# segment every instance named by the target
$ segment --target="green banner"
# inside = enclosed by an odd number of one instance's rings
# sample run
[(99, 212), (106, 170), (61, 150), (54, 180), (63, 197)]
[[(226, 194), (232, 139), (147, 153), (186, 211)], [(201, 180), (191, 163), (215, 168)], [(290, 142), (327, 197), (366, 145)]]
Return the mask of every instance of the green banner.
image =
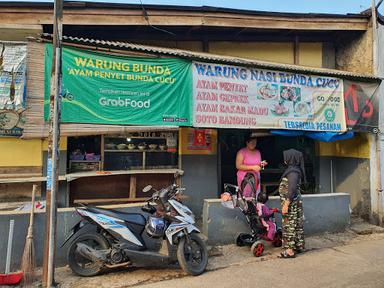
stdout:
[[(82, 123), (128, 125), (164, 125), (191, 126), (192, 88), (191, 62), (179, 59), (163, 58), (123, 57), (64, 47), (62, 51), (62, 114), (61, 123)], [(45, 119), (49, 119), (49, 100), (52, 58), (52, 45), (48, 44), (45, 49), (45, 103), (44, 107)]]

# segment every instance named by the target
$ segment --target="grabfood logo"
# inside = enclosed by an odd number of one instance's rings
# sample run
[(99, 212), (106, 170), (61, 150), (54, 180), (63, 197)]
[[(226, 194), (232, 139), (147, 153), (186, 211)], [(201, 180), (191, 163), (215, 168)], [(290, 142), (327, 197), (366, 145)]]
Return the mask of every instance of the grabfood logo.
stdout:
[(117, 99), (112, 99), (104, 97), (103, 97), (99, 99), (99, 103), (101, 106), (114, 107), (129, 107), (142, 109), (146, 109), (150, 108), (150, 99), (144, 101), (140, 100), (135, 100), (128, 98), (122, 98), (118, 97)]

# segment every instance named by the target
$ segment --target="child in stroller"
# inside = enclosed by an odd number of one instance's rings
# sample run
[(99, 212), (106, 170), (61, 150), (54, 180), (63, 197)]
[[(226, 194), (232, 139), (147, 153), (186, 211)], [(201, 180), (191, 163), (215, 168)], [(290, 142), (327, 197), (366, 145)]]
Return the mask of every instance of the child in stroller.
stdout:
[[(224, 192), (221, 197), (223, 206), (234, 209), (235, 207), (240, 209), (245, 216), (251, 230), (251, 233), (240, 233), (235, 241), (238, 246), (251, 246), (251, 251), (255, 257), (260, 257), (264, 250), (264, 243), (269, 242), (276, 247), (280, 247), (282, 244), (282, 238), (281, 229), (276, 227), (274, 216), (274, 213), (278, 212), (277, 208), (270, 209), (265, 203), (268, 199), (268, 195), (261, 192), (257, 194), (255, 187), (257, 187), (255, 181), (257, 181), (252, 174), (247, 174), (239, 187), (228, 183), (224, 184)], [(253, 192), (253, 197), (244, 197), (243, 191), (249, 184)]]

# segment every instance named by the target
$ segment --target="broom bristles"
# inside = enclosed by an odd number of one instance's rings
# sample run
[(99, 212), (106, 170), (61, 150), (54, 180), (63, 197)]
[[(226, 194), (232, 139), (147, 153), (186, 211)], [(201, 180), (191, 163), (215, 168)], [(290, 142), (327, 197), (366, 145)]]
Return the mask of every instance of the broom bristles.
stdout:
[(21, 268), (23, 272), (23, 287), (27, 287), (31, 286), (35, 279), (35, 255), (33, 238), (32, 236), (28, 236), (26, 240), (26, 242), (22, 258), (22, 261)]
[(35, 194), (37, 189), (37, 185), (33, 185), (32, 194), (31, 208), (30, 219), (25, 245), (22, 258), (21, 268), (23, 272), (23, 284), (22, 282), (23, 287), (28, 287), (32, 285), (35, 279), (35, 256), (33, 236), (33, 223), (35, 203)]

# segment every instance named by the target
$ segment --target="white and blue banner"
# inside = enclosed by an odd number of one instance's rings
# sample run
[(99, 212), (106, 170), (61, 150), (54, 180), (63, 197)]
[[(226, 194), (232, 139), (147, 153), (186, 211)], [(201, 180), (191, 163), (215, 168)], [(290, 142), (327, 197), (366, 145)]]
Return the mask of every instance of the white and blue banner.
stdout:
[(193, 62), (193, 126), (198, 127), (221, 128), (243, 128), (280, 129), (341, 132), (346, 131), (345, 113), (343, 93), (343, 80), (336, 78), (324, 76), (309, 75), (278, 71), (211, 63)]

